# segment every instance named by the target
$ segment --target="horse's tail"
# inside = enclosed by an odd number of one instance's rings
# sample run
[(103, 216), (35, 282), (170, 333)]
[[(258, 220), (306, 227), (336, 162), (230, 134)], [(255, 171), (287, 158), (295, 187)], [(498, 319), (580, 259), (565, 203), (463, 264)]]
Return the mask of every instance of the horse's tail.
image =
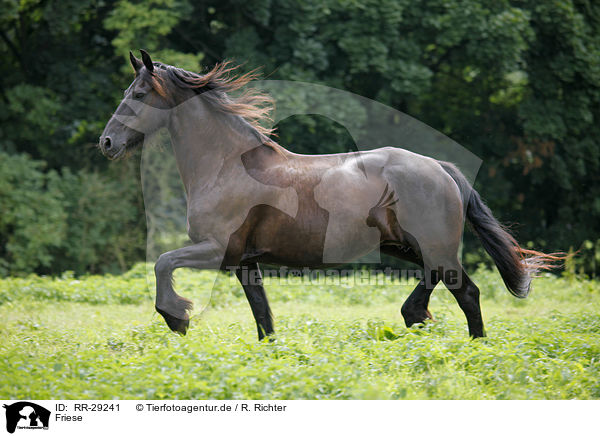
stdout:
[(439, 161), (440, 165), (456, 182), (462, 195), (464, 204), (467, 204), (466, 216), (485, 249), (494, 261), (507, 288), (511, 294), (519, 298), (525, 298), (529, 294), (532, 277), (541, 271), (555, 268), (561, 265), (556, 262), (562, 262), (566, 257), (564, 253), (545, 254), (541, 252), (521, 248), (518, 243), (505, 227), (496, 220), (491, 211), (485, 204), (478, 193), (469, 183), (465, 177), (455, 165), (447, 162)]

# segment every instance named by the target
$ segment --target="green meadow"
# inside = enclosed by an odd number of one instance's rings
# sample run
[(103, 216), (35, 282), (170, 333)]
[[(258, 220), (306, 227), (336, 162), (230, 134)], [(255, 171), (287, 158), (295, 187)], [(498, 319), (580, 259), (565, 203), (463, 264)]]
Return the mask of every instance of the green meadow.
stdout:
[(194, 300), (197, 308), (186, 337), (171, 333), (153, 306), (153, 277), (141, 263), (124, 275), (43, 277), (9, 278), (0, 280), (0, 399), (467, 399), (600, 399), (600, 283), (573, 277), (544, 276), (536, 279), (531, 296), (524, 300), (514, 298), (505, 290), (498, 273), (481, 268), (472, 277), (482, 291), (482, 308), (488, 337), (472, 341), (467, 335), (466, 320), (450, 293), (441, 284), (436, 288), (429, 307), (436, 320), (421, 327), (406, 329), (399, 308), (416, 283), (410, 280), (364, 284), (347, 279), (341, 283), (285, 283), (269, 278), (265, 284), (275, 318), (276, 340), (258, 342), (254, 321), (241, 287), (227, 275), (204, 272), (177, 271), (176, 288), (180, 294)]

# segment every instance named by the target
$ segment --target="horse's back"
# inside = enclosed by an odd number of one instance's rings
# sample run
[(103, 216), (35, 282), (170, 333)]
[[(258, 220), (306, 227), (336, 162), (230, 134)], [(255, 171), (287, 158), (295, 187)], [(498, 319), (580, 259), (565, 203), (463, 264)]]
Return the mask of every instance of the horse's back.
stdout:
[(395, 242), (401, 245), (409, 240), (418, 242), (419, 247), (415, 247), (416, 251), (424, 250), (428, 253), (440, 254), (439, 245), (443, 245), (449, 253), (456, 253), (462, 232), (463, 216), (462, 201), (457, 185), (441, 166), (437, 160), (402, 149), (391, 147), (338, 155), (329, 155), (322, 158), (330, 163), (327, 170), (319, 173), (319, 181), (311, 192), (311, 197), (328, 215), (328, 223), (324, 243), (323, 257), (326, 263), (341, 263), (351, 261), (353, 256), (361, 255), (376, 248), (383, 242)]

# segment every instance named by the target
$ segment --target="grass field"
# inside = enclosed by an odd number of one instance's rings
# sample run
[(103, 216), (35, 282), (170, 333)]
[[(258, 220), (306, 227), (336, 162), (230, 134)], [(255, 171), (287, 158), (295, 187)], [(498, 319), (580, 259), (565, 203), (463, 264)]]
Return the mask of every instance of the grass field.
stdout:
[[(244, 399), (583, 399), (600, 398), (600, 282), (550, 277), (537, 278), (530, 298), (520, 301), (507, 293), (497, 273), (481, 269), (472, 277), (482, 290), (482, 307), (488, 338), (470, 341), (464, 316), (447, 290), (438, 285), (429, 307), (436, 319), (422, 328), (405, 329), (399, 309), (414, 284), (405, 282), (379, 285), (315, 285), (266, 283), (275, 318), (276, 338), (275, 342), (257, 342), (254, 321), (240, 286), (221, 274), (206, 310), (194, 318), (188, 335), (183, 338), (170, 332), (159, 315), (154, 313), (152, 283), (148, 284), (145, 265), (139, 265), (123, 276), (92, 276), (76, 279), (68, 275), (55, 279), (34, 276), (24, 279), (11, 278), (0, 280), (0, 398), (67, 399)], [(198, 308), (207, 303), (213, 283), (213, 273), (176, 272), (177, 291), (195, 301)]]

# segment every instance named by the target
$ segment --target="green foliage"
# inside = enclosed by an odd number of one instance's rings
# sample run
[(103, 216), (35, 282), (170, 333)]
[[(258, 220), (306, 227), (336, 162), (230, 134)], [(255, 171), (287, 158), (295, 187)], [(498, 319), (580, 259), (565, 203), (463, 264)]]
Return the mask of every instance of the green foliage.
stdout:
[(2, 82), (0, 89), (0, 149), (13, 153), (26, 152), (34, 158), (47, 161), (49, 170), (69, 166), (77, 170), (89, 162), (103, 168), (105, 164), (89, 145), (97, 140), (103, 124), (113, 108), (120, 91), (113, 74), (122, 64), (112, 54), (107, 32), (101, 24), (108, 4), (94, 0), (58, 0), (44, 1), (35, 0), (10, 3), (0, 9), (0, 55), (3, 61), (0, 67)]
[(103, 175), (82, 170), (75, 173), (65, 168), (60, 176), (56, 171), (43, 172), (44, 163), (30, 159), (25, 155), (10, 155), (0, 151), (0, 208), (3, 212), (0, 216), (0, 275), (40, 271), (59, 271), (70, 269), (77, 272), (115, 270), (124, 269), (143, 253), (144, 232), (140, 222), (143, 218), (136, 203), (136, 184), (130, 180), (137, 175), (129, 171), (123, 172), (119, 178), (111, 178), (111, 173)]
[(203, 57), (203, 53), (189, 54), (182, 53), (164, 46), (165, 37), (172, 33), (174, 28), (184, 17), (188, 17), (191, 12), (192, 8), (189, 2), (185, 0), (149, 0), (140, 2), (120, 0), (103, 23), (107, 29), (117, 31), (117, 35), (112, 41), (116, 53), (120, 54), (126, 61), (122, 71), (130, 72), (128, 51), (138, 48), (142, 48), (150, 52), (155, 59), (159, 59), (163, 62), (193, 71), (200, 70), (200, 62)]
[[(267, 286), (274, 313), (277, 333), (275, 342), (257, 342), (254, 321), (240, 286), (224, 275), (219, 275), (209, 308), (193, 318), (187, 337), (172, 334), (159, 315), (154, 314), (152, 277), (146, 265), (140, 264), (123, 276), (87, 276), (76, 279), (67, 274), (60, 278), (36, 277), (0, 280), (0, 311), (1, 323), (0, 372), (12, 382), (0, 385), (0, 395), (7, 398), (174, 399), (600, 399), (600, 282), (581, 280), (575, 281), (547, 276), (535, 280), (533, 293), (525, 301), (510, 297), (497, 273), (481, 270), (472, 276), (482, 290), (482, 305), (489, 337), (472, 341), (467, 336), (465, 319), (448, 291), (440, 286), (433, 294), (430, 308), (437, 321), (406, 330), (398, 310), (415, 283), (397, 282), (386, 285), (356, 285), (347, 280), (338, 285), (283, 285), (270, 280)], [(215, 278), (208, 273), (177, 272), (178, 291), (196, 301), (205, 297)], [(354, 293), (358, 300), (351, 303), (346, 293)]]
[(526, 56), (529, 86), (524, 99), (516, 111), (522, 119), (523, 135), (515, 156), (527, 177), (519, 188), (525, 195), (525, 207), (517, 218), (535, 211), (535, 215), (542, 226), (530, 230), (531, 239), (560, 240), (565, 244), (580, 245), (585, 239), (595, 239), (600, 209), (600, 150), (599, 146), (600, 128), (598, 121), (600, 113), (600, 58), (599, 5), (564, 1), (532, 3), (530, 10), (536, 36)]
[(572, 249), (569, 250), (570, 257), (565, 264), (565, 270), (563, 275), (574, 280), (579, 277), (592, 277), (600, 275), (600, 239), (596, 241), (585, 240), (576, 252)]
[(2, 132), (5, 139), (2, 144), (7, 150), (15, 151), (15, 144), (24, 141), (36, 143), (43, 143), (46, 135), (55, 133), (56, 121), (55, 117), (60, 108), (55, 95), (48, 89), (25, 84), (20, 84), (6, 92), (7, 104), (6, 111), (1, 112)]
[(31, 271), (39, 266), (49, 266), (53, 259), (51, 254), (53, 249), (61, 246), (66, 230), (66, 215), (62, 209), (63, 194), (58, 187), (59, 176), (53, 171), (46, 173), (42, 172), (43, 162), (34, 161), (23, 155), (13, 156), (0, 152), (0, 221), (0, 274)]
[(79, 274), (86, 272), (123, 271), (144, 254), (145, 230), (143, 225), (144, 217), (140, 211), (143, 205), (139, 204), (137, 174), (130, 166), (123, 171), (112, 170), (102, 174), (83, 170), (74, 173), (65, 168), (57, 186), (63, 194), (62, 206), (67, 216), (67, 227), (64, 240), (59, 250), (56, 251), (52, 265), (52, 271), (72, 270)]

